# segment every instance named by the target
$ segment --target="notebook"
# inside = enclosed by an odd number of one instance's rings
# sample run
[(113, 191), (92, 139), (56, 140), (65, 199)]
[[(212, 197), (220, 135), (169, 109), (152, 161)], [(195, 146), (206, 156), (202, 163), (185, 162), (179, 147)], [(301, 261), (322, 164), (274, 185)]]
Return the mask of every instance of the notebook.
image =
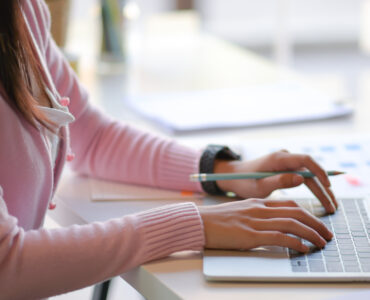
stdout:
[[(283, 190), (279, 197), (285, 198), (296, 199), (298, 203), (316, 215), (320, 217), (333, 233), (334, 237), (323, 250), (317, 249), (307, 241), (303, 240), (311, 249), (309, 254), (304, 255), (282, 247), (262, 247), (246, 251), (218, 251), (208, 250), (204, 252), (203, 269), (204, 275), (208, 280), (225, 281), (324, 281), (370, 281), (370, 241), (369, 237), (370, 229), (369, 209), (370, 205), (370, 136), (361, 135), (357, 136), (283, 140), (284, 147), (294, 152), (301, 152), (308, 153), (318, 160), (327, 169), (339, 169), (347, 172), (347, 177), (332, 179), (333, 188), (337, 195), (340, 206), (337, 212), (333, 215), (325, 215), (324, 211), (318, 200), (313, 198), (311, 193), (303, 187)], [(282, 148), (282, 140), (271, 140), (261, 143), (248, 141), (248, 145), (240, 145), (244, 155), (250, 158)]]

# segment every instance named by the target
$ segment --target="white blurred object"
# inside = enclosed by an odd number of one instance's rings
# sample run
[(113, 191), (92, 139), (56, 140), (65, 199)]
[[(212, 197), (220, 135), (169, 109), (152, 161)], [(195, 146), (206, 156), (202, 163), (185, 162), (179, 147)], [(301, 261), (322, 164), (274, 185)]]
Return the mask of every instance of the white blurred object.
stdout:
[[(295, 44), (345, 43), (358, 41), (360, 32), (360, 18), (363, 2), (368, 0), (295, 0), (290, 2), (289, 15), (289, 27), (288, 29)], [(275, 41), (276, 27), (276, 13), (283, 1), (277, 0), (230, 0), (226, 1), (220, 0), (198, 0), (197, 5), (203, 14), (204, 27), (208, 30), (238, 43), (248, 46), (270, 46)]]
[(129, 20), (134, 20), (140, 17), (141, 12), (140, 8), (137, 2), (133, 1), (129, 1), (124, 5), (123, 12), (124, 17)]
[(370, 54), (370, 0), (365, 0), (363, 4), (363, 8), (361, 18), (361, 31), (360, 46), (361, 50), (365, 53)]
[(276, 22), (275, 45), (275, 58), (277, 63), (281, 65), (289, 65), (291, 61), (292, 57), (292, 45), (291, 34), (289, 26), (290, 16), (291, 0), (277, 0), (278, 4), (276, 10)]

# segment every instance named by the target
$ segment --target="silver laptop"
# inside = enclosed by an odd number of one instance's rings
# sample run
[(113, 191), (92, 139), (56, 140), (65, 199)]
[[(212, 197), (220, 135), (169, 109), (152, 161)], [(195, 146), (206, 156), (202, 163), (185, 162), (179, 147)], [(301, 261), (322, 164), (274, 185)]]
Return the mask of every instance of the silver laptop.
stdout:
[[(370, 281), (370, 241), (369, 237), (370, 231), (369, 206), (366, 198), (344, 198), (338, 200), (340, 207), (334, 215), (325, 215), (320, 218), (334, 234), (334, 238), (321, 250), (316, 249), (310, 242), (304, 241), (312, 249), (309, 253), (304, 255), (282, 247), (262, 247), (247, 251), (222, 251), (208, 250), (204, 252), (203, 271), (207, 280), (224, 281), (311, 281)], [(321, 209), (316, 200), (307, 199), (301, 204), (316, 214), (322, 214)]]

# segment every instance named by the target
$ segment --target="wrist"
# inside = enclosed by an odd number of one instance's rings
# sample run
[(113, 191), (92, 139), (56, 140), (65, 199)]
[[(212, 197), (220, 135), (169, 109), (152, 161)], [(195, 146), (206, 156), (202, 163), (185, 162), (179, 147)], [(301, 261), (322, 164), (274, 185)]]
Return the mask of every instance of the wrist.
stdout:
[(206, 248), (207, 246), (208, 236), (207, 238), (208, 228), (208, 224), (206, 216), (206, 207), (204, 206), (198, 206), (198, 209), (199, 213), (203, 226), (205, 241), (204, 247)]
[(212, 220), (215, 221), (215, 219), (216, 215), (212, 214), (214, 207), (215, 206), (198, 206), (199, 213), (201, 217), (203, 225), (205, 242), (204, 247), (205, 248), (210, 248), (213, 243), (212, 230)]

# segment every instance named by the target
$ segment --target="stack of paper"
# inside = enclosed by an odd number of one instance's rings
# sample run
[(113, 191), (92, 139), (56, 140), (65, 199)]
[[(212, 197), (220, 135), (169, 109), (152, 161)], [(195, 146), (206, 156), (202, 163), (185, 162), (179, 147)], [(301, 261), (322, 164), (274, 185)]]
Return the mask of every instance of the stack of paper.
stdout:
[(349, 115), (352, 111), (352, 107), (345, 103), (331, 97), (322, 92), (295, 82), (283, 82), (275, 84), (254, 86), (245, 88), (187, 92), (166, 94), (148, 95), (129, 97), (129, 104), (134, 110), (172, 132), (181, 132), (212, 129), (255, 126), (324, 119)]

